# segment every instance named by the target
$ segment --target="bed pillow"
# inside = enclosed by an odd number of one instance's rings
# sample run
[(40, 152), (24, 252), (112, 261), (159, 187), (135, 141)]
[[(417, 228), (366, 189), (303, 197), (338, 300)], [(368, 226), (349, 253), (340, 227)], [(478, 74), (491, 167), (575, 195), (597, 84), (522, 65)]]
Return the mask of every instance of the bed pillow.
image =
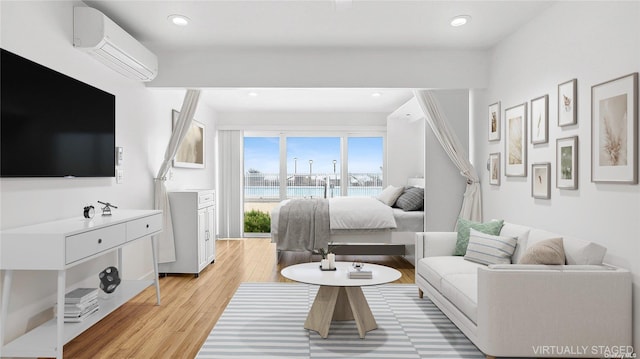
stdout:
[(520, 264), (534, 264), (557, 265), (565, 265), (565, 256), (562, 238), (550, 238), (552, 239), (543, 240), (534, 244), (527, 249), (519, 263)]
[(516, 248), (517, 241), (517, 237), (497, 236), (491, 235), (480, 232), (472, 228), (470, 232), (469, 242), (464, 259), (474, 262), (486, 265), (495, 264), (510, 264), (512, 256)]
[(465, 219), (459, 218), (457, 224), (457, 238), (454, 255), (459, 256), (465, 255), (469, 241), (470, 229), (472, 228), (486, 234), (495, 235), (499, 235), (505, 220), (493, 220), (489, 222), (483, 223), (470, 221)]
[(422, 209), (424, 204), (424, 189), (416, 187), (409, 187), (400, 195), (396, 201), (395, 206), (405, 211), (416, 211)]
[(404, 189), (404, 187), (397, 187), (390, 185), (388, 185), (377, 198), (379, 200), (383, 203), (389, 206), (393, 206), (395, 203), (397, 199), (402, 193)]

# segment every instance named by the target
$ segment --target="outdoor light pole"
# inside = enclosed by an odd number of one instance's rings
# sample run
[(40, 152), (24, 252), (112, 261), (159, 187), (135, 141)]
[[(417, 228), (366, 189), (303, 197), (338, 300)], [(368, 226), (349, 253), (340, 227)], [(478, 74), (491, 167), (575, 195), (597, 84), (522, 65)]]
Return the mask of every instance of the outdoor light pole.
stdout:
[(297, 174), (297, 157), (295, 157), (293, 158), (294, 162), (294, 174)]
[(309, 185), (311, 185), (312, 169), (313, 160), (309, 160)]
[(333, 160), (332, 162), (333, 162), (334, 181), (334, 185), (332, 186), (331, 187), (331, 196), (333, 199), (334, 193), (333, 194), (334, 187), (337, 182), (336, 167), (337, 160)]

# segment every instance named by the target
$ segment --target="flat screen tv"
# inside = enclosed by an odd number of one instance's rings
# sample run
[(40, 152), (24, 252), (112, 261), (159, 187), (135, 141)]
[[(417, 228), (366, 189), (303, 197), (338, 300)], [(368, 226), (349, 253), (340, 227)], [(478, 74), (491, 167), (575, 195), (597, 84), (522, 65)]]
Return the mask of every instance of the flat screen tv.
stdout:
[(1, 109), (0, 126), (0, 177), (115, 177), (115, 96), (111, 94), (22, 57), (4, 49), (0, 49), (0, 105)]

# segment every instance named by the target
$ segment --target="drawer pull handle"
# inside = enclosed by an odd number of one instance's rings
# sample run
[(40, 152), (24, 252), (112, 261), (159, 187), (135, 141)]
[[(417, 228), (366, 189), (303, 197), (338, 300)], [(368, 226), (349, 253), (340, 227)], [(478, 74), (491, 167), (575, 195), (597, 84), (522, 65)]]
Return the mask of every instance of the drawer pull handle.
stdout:
[(102, 239), (100, 239), (102, 238), (98, 239), (98, 244), (101, 244), (102, 243)]
[(149, 224), (148, 225), (147, 223), (146, 228), (149, 228)]

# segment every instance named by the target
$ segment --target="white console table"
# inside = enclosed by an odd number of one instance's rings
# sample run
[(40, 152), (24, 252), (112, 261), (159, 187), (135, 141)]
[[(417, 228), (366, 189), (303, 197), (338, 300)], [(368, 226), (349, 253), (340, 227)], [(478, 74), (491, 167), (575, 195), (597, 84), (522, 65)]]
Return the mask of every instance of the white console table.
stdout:
[[(155, 284), (157, 304), (160, 305), (160, 291), (158, 279), (158, 268), (154, 241), (151, 236), (162, 231), (162, 212), (155, 210), (117, 210), (110, 216), (102, 216), (98, 214), (91, 220), (80, 217), (5, 230), (0, 233), (0, 269), (4, 270), (0, 327), (0, 357), (51, 357), (62, 358), (64, 345), (148, 287)], [(121, 250), (125, 245), (146, 238), (151, 239), (154, 274), (154, 280), (123, 280), (118, 288), (106, 299), (99, 299), (99, 310), (79, 323), (65, 323), (62, 314), (4, 345), (5, 329), (14, 270), (40, 270), (57, 271), (57, 313), (64, 313), (64, 298), (66, 291), (66, 270), (74, 266), (112, 251), (118, 250), (118, 267), (122, 266), (122, 255)]]

